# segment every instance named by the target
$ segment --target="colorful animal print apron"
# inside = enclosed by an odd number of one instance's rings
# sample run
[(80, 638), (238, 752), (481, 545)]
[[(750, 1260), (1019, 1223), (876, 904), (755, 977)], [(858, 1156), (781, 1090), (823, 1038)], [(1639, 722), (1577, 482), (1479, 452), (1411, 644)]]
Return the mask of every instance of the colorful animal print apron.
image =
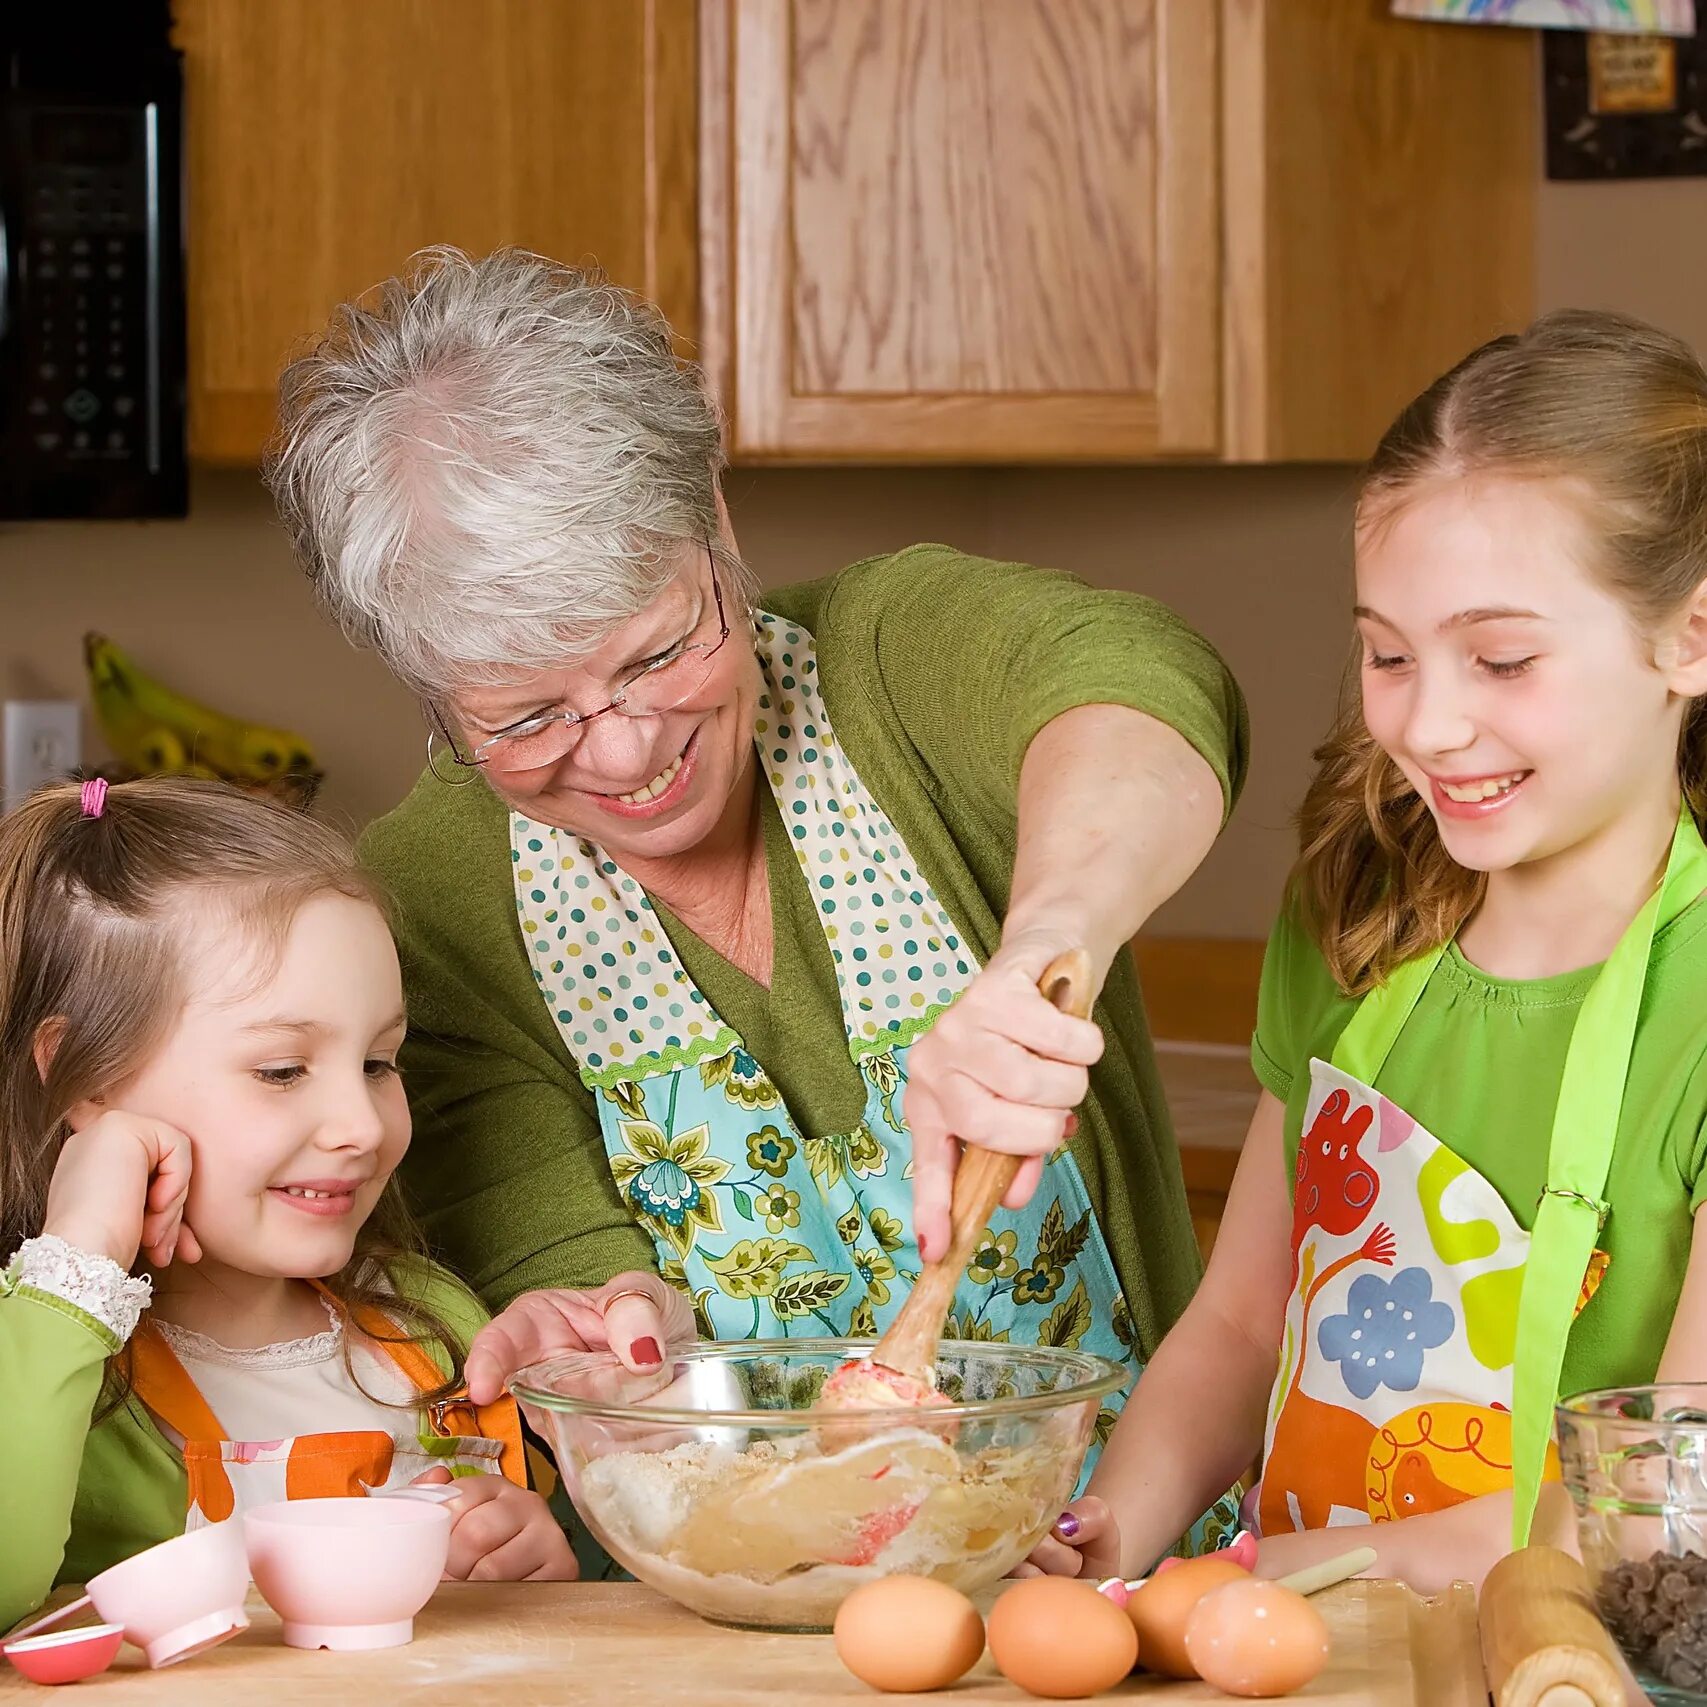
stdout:
[(1663, 882), (1629, 927), (1591, 988), (1573, 1029), (1552, 1130), (1545, 1185), (1531, 1230), (1526, 1231), (1488, 1180), (1375, 1088), (1387, 1057), (1445, 948), (1408, 963), (1359, 1005), (1328, 1063), (1315, 1059), (1296, 1165), (1292, 1238), (1293, 1275), (1278, 1377), (1271, 1402), (1259, 1507), (1263, 1533), (1395, 1519), (1438, 1510), (1511, 1485), (1514, 1489), (1513, 1546), (1526, 1542), (1540, 1482), (1558, 1474), (1551, 1418), (1570, 1325), (1597, 1289), (1608, 1259), (1595, 1245), (1611, 1207), (1603, 1198), (1653, 935), (1707, 889), (1707, 850), (1687, 810), (1683, 811)]

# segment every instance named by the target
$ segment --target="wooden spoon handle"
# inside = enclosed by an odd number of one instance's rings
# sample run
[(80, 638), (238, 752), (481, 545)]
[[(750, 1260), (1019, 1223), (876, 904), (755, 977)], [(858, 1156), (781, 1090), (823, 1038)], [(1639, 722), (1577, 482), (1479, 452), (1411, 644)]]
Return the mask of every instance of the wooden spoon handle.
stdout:
[[(951, 1271), (950, 1292), (957, 1284), (985, 1227), (1011, 1186), (1024, 1157), (969, 1144), (963, 1149), (956, 1175), (951, 1211), (951, 1240), (947, 1250), (935, 1265)], [(1088, 1018), (1091, 1010), (1090, 967), (1088, 955), (1081, 949), (1070, 950), (1054, 959), (1039, 980), (1039, 991), (1059, 1009), (1078, 1018)]]
[[(927, 1380), (958, 1282), (984, 1228), (1011, 1186), (1024, 1158), (969, 1144), (959, 1160), (951, 1206), (951, 1235), (948, 1247), (938, 1258), (927, 1261), (900, 1312), (873, 1352), (873, 1362)], [(1088, 1018), (1091, 1007), (1090, 961), (1083, 950), (1073, 949), (1055, 958), (1039, 980), (1039, 990), (1064, 1012)]]

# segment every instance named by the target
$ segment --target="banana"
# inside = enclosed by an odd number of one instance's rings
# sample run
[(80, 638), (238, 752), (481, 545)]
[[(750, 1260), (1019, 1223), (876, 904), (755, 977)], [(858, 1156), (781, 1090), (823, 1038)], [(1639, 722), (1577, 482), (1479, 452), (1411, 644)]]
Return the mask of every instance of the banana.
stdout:
[(311, 792), (322, 776), (310, 743), (295, 733), (242, 722), (190, 700), (139, 670), (128, 656), (107, 637), (92, 632), (85, 635), (86, 669), (96, 718), (117, 759), (138, 773), (213, 776), (246, 786), (286, 785)]

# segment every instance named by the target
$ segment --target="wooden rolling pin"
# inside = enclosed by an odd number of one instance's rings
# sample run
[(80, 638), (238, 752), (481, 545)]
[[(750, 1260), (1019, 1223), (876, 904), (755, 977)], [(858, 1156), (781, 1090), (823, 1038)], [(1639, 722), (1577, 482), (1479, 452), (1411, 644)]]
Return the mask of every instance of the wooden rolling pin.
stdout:
[(1614, 1643), (1597, 1615), (1584, 1567), (1568, 1554), (1548, 1546), (1532, 1545), (1509, 1554), (1490, 1570), (1479, 1596), (1480, 1639), (1488, 1683), (1496, 1707), (1623, 1707), (1628, 1699), (1624, 1675)]

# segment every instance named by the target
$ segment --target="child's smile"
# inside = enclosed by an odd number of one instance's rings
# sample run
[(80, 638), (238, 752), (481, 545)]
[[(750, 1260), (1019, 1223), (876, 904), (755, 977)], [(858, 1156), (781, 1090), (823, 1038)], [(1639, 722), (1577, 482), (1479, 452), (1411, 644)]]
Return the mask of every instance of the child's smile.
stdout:
[(1431, 777), (1432, 803), (1437, 815), (1470, 820), (1490, 816), (1510, 805), (1533, 772), (1521, 770), (1494, 776), (1468, 777)]
[(270, 1195), (292, 1209), (312, 1215), (334, 1217), (346, 1215), (357, 1205), (356, 1193), (367, 1180), (333, 1180), (327, 1179), (269, 1187)]

